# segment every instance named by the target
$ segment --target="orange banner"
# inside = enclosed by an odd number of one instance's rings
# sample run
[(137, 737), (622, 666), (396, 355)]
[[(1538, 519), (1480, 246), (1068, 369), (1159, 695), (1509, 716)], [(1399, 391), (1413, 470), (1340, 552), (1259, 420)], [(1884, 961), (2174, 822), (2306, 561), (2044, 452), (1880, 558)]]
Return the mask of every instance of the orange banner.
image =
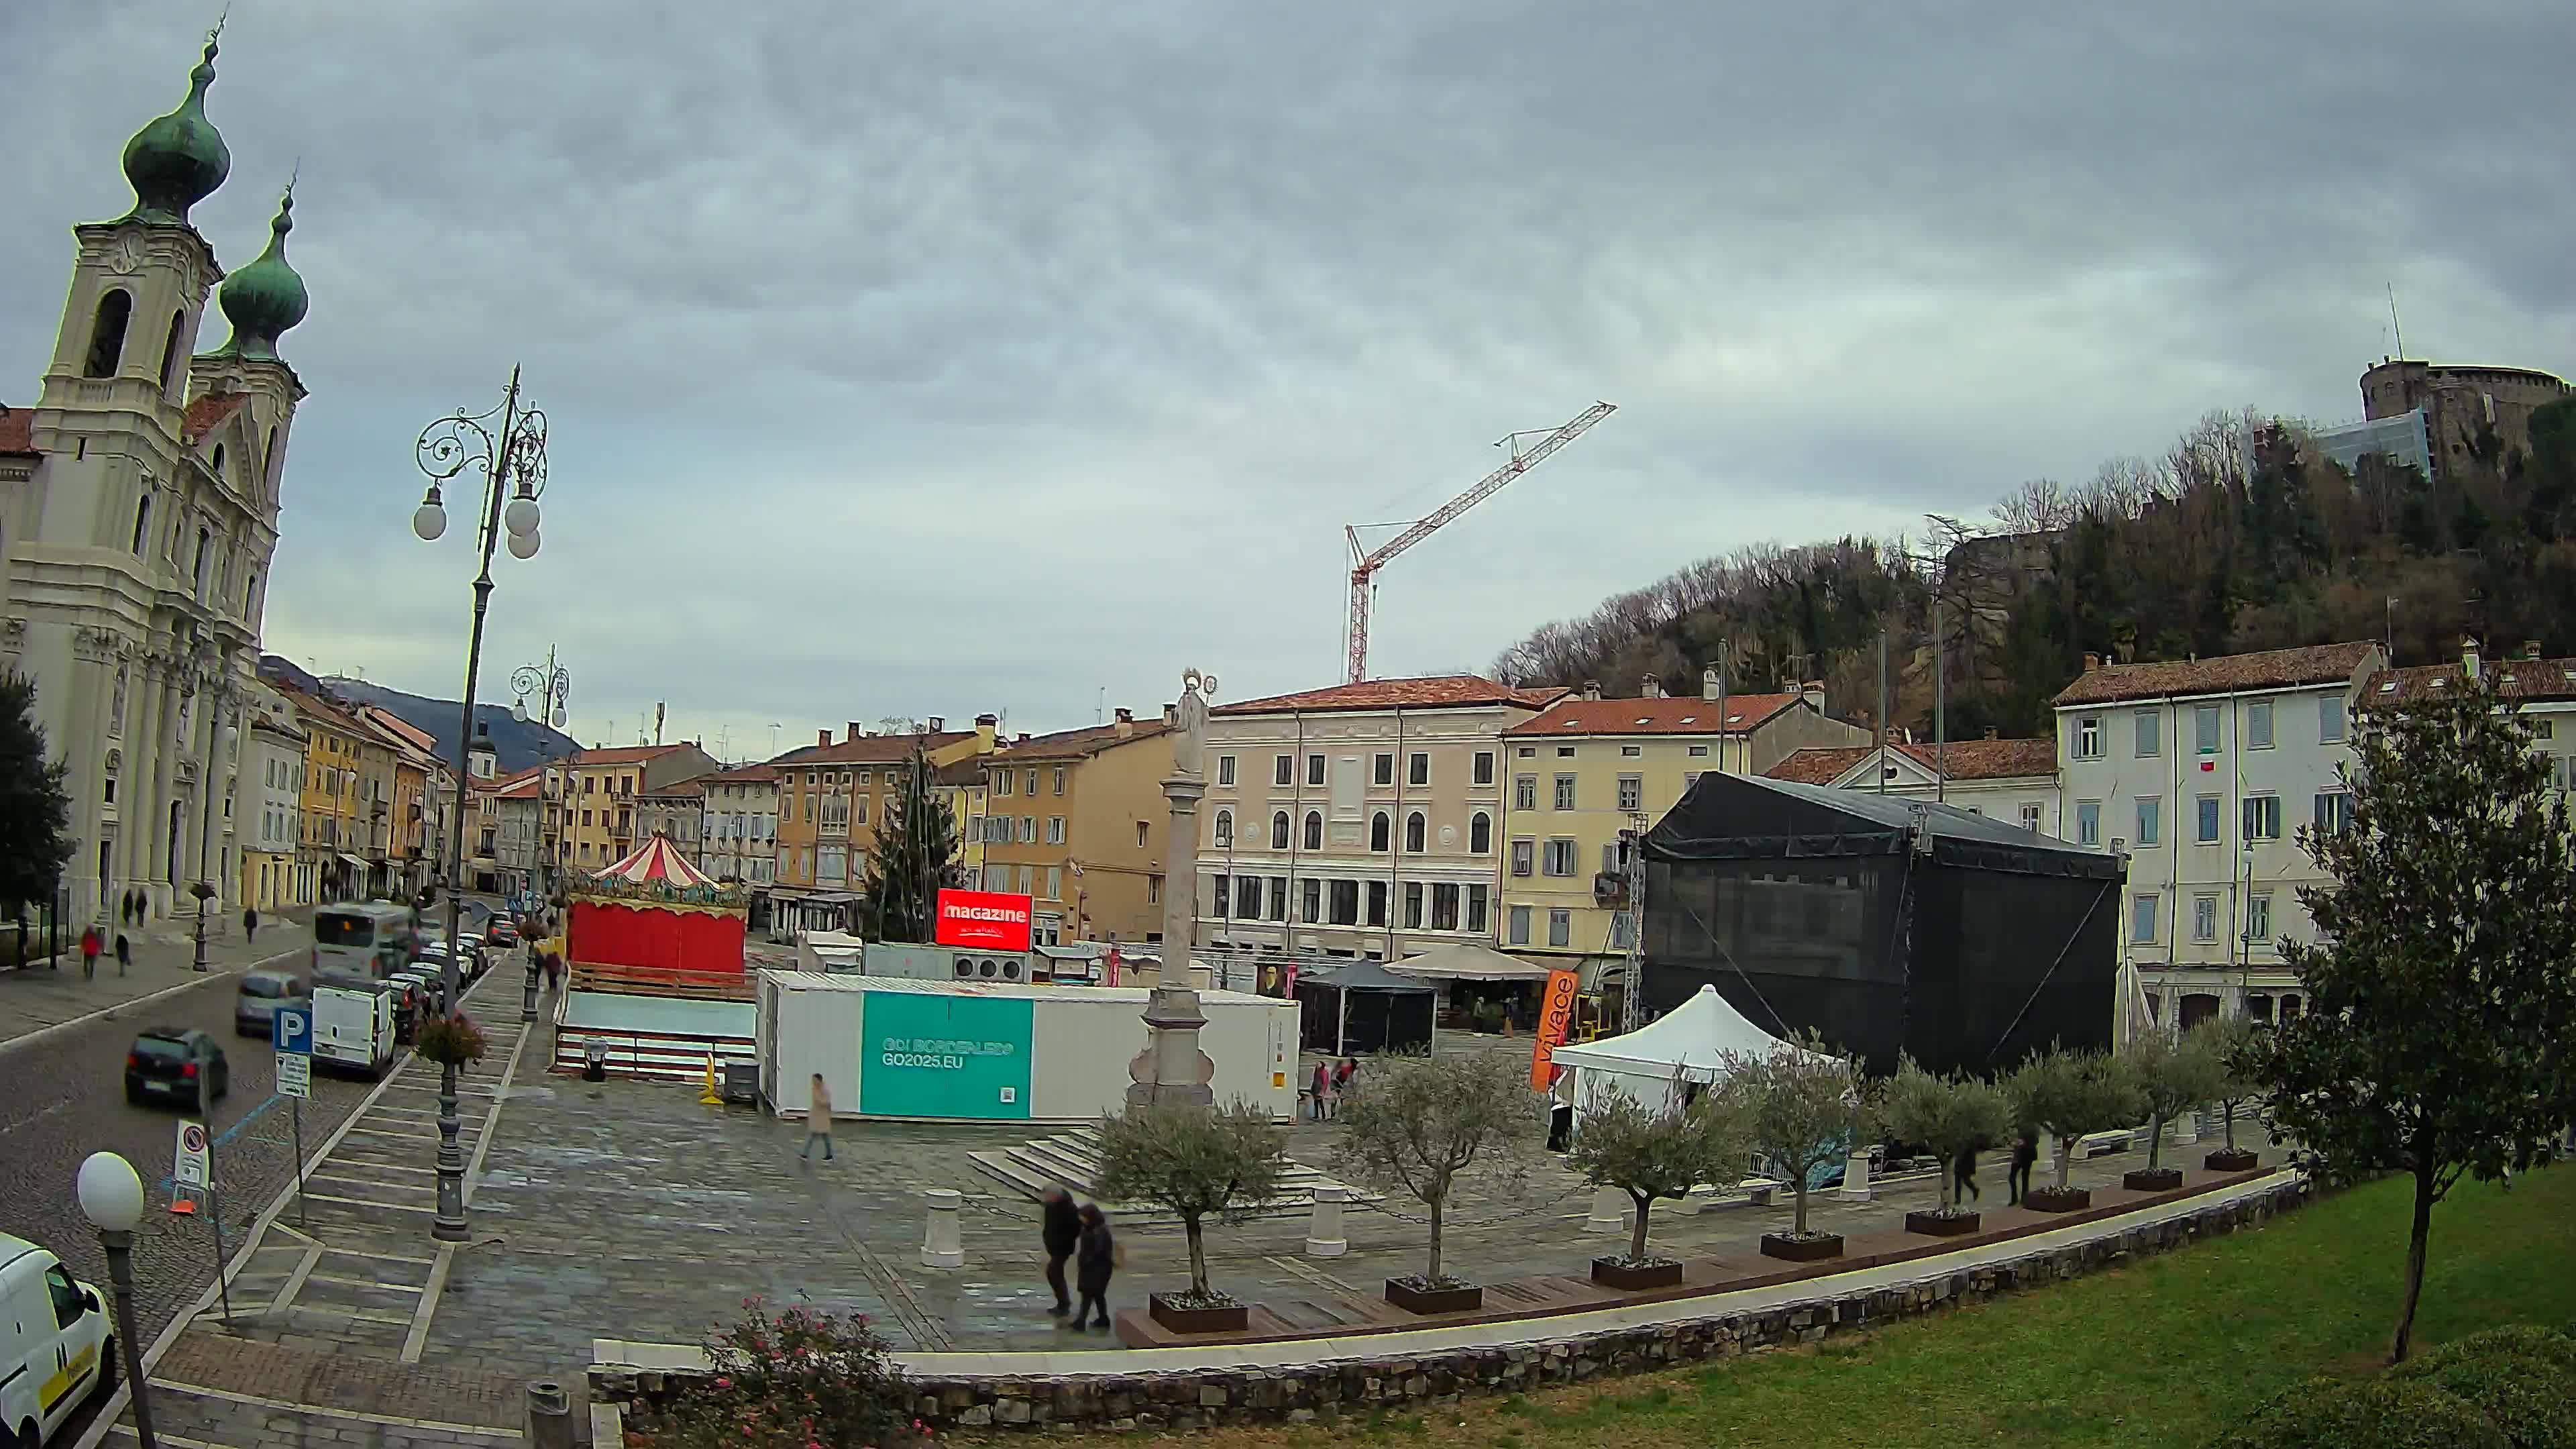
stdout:
[(1531, 1070), (1531, 1083), (1535, 1090), (1546, 1091), (1551, 1084), (1553, 1051), (1567, 1039), (1574, 1011), (1577, 991), (1577, 972), (1570, 970), (1552, 970), (1547, 980)]

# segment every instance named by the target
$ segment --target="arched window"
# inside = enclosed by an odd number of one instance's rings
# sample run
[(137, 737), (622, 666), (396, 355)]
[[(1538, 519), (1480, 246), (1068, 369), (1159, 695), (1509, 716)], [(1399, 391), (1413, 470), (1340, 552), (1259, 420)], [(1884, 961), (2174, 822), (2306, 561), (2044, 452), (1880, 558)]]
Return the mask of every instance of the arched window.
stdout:
[(112, 289), (102, 296), (97, 307), (84, 375), (91, 378), (106, 378), (114, 375), (120, 362), (131, 311), (132, 295), (123, 289)]
[(201, 601), (205, 594), (208, 578), (208, 570), (212, 549), (212, 540), (209, 528), (201, 527), (198, 532), (193, 574), (196, 595)]
[(1322, 849), (1323, 823), (1320, 812), (1310, 811), (1305, 815), (1304, 828), (1304, 848), (1308, 850), (1318, 850)]
[(186, 317), (185, 311), (176, 311), (172, 316), (161, 360), (159, 375), (165, 392), (176, 386), (172, 371), (179, 353)]
[(260, 461), (263, 484), (260, 491), (262, 497), (273, 496), (281, 461), (278, 455), (278, 439), (276, 426), (272, 425), (267, 431)]
[(1271, 824), (1271, 848), (1275, 850), (1287, 850), (1290, 844), (1290, 816), (1284, 811), (1274, 812)]
[(1230, 848), (1233, 844), (1233, 819), (1230, 810), (1219, 810), (1214, 817), (1214, 843), (1219, 848)]
[(258, 611), (259, 574), (254, 570), (249, 574), (244, 592), (243, 610), (245, 618), (255, 618)]
[(130, 548), (137, 557), (141, 556), (148, 535), (152, 501), (151, 495), (147, 492), (139, 498), (135, 518)]
[(1390, 816), (1382, 811), (1374, 814), (1371, 825), (1370, 848), (1373, 852), (1384, 852), (1390, 849), (1391, 835)]
[(218, 443), (213, 451), (211, 459), (211, 470), (219, 482), (223, 481), (226, 458), (226, 451), (223, 444)]
[(1426, 846), (1426, 820), (1424, 815), (1419, 811), (1408, 813), (1405, 830), (1405, 849), (1411, 853), (1422, 853)]
[(1470, 828), (1470, 849), (1473, 854), (1488, 854), (1491, 849), (1492, 823), (1490, 815), (1482, 810), (1472, 814)]

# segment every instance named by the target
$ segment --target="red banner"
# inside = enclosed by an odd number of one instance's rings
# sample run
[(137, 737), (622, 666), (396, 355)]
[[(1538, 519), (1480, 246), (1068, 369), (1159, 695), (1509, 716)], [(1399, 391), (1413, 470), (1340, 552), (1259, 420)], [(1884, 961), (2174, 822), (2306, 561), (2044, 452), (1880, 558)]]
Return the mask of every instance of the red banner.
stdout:
[(939, 945), (1024, 953), (1031, 948), (1032, 897), (1024, 895), (945, 889), (938, 893), (934, 939)]
[(1546, 1091), (1552, 1084), (1552, 1058), (1555, 1048), (1566, 1040), (1573, 1019), (1577, 990), (1577, 972), (1570, 970), (1551, 970), (1547, 980), (1531, 1071), (1532, 1089)]

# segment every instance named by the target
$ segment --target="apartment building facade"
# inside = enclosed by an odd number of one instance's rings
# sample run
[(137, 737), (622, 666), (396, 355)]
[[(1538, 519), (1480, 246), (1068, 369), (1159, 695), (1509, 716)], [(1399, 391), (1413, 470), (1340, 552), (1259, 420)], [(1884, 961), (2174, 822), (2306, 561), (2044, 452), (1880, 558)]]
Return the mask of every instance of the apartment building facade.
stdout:
[(774, 882), (778, 832), (780, 770), (769, 764), (753, 764), (704, 776), (704, 821), (701, 833), (705, 846), (700, 868), (720, 881), (739, 883), (761, 894)]
[(2576, 792), (2576, 658), (2545, 658), (2539, 641), (2526, 641), (2515, 654), (2500, 658), (2484, 657), (2476, 640), (2464, 641), (2461, 663), (2390, 670), (2373, 681), (2364, 696), (2368, 707), (2386, 707), (2436, 695), (2462, 681), (2492, 674), (2498, 694), (2510, 703), (2533, 734), (2533, 749), (2547, 759), (2553, 785), (2562, 792)]
[(639, 845), (657, 833), (667, 838), (683, 857), (705, 870), (704, 838), (706, 799), (705, 776), (671, 782), (636, 795), (635, 840)]
[(777, 852), (772, 899), (774, 932), (789, 934), (800, 929), (849, 930), (879, 829), (901, 791), (916, 746), (932, 770), (993, 750), (998, 720), (985, 715), (971, 731), (949, 731), (938, 718), (919, 733), (870, 733), (854, 721), (846, 738), (834, 743), (829, 730), (818, 731), (818, 742), (769, 761), (778, 772)]
[(391, 750), (374, 731), (334, 703), (303, 692), (282, 689), (306, 738), (297, 858), (303, 881), (317, 904), (364, 898), (375, 888), (373, 859), (367, 854), (371, 816), (364, 787), (369, 778), (390, 778)]
[(1936, 801), (2061, 839), (2060, 791), (2055, 739), (2000, 739), (1990, 733), (1983, 738), (1935, 743), (1907, 742), (1801, 750), (1764, 772), (1768, 777), (1837, 788), (1881, 792), (1906, 799)]
[(637, 796), (714, 771), (717, 762), (693, 742), (601, 748), (579, 751), (560, 766), (563, 792), (556, 864), (564, 873), (576, 875), (602, 869), (632, 850), (643, 837), (637, 833)]
[(235, 805), (235, 834), (241, 844), (239, 898), (247, 907), (265, 912), (314, 903), (309, 885), (298, 863), (305, 764), (306, 736), (287, 700), (276, 691), (254, 680), (243, 687), (244, 720), (241, 767)]
[(1627, 839), (1649, 827), (1685, 795), (1703, 773), (1757, 773), (1803, 749), (1867, 741), (1868, 730), (1825, 715), (1820, 687), (1795, 693), (1730, 694), (1711, 670), (1694, 697), (1669, 697), (1651, 677), (1643, 697), (1602, 699), (1590, 690), (1563, 698), (1502, 732), (1507, 784), (1499, 820), (1504, 857), (1498, 943), (1507, 952), (1586, 973), (1586, 986), (1597, 984), (1601, 968), (1628, 949), (1635, 923), (1626, 872)]
[(2119, 927), (2123, 964), (2133, 968), (2156, 1019), (2188, 1026), (2223, 1013), (2274, 1019), (2300, 1011), (2301, 993), (2280, 952), (2280, 943), (2313, 933), (2296, 892), (2324, 880), (2295, 840), (2300, 826), (2337, 829), (2349, 820), (2349, 797), (2337, 767), (2349, 761), (2352, 717), (2386, 663), (2378, 644), (2363, 641), (2202, 659), (2113, 665), (2088, 654), (2084, 673), (2056, 697), (2063, 839), (2128, 854), (2129, 874)]
[(1173, 768), (1168, 718), (1139, 722), (1123, 707), (1110, 723), (1017, 740), (979, 762), (985, 777), (981, 878), (988, 888), (1032, 896), (1032, 935), (1035, 943), (1160, 941), (1169, 810), (1159, 784)]
[(1195, 884), (1198, 941), (1218, 955), (1399, 960), (1446, 943), (1493, 940), (1500, 903), (1506, 794), (1503, 735), (1564, 693), (1554, 689), (1521, 690), (1474, 675), (1368, 681), (1223, 705), (1211, 711), (1205, 757), (1208, 791), (1200, 806), (1199, 878)]
[(956, 832), (961, 880), (965, 889), (984, 889), (988, 783), (981, 757), (973, 757), (939, 767), (933, 777), (935, 795), (947, 806)]

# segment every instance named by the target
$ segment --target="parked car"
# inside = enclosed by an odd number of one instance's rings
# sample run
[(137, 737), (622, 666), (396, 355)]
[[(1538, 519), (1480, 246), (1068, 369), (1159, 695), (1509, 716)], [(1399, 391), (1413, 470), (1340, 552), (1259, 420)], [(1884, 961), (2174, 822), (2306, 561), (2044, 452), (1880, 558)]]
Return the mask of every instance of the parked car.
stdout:
[(237, 1035), (267, 1038), (273, 1035), (272, 1021), (277, 1008), (307, 1002), (308, 993), (304, 983), (291, 972), (275, 970), (254, 970), (242, 977), (237, 990), (235, 1016)]
[(506, 949), (519, 944), (520, 937), (515, 925), (508, 917), (500, 917), (493, 921), (486, 936), (486, 945), (492, 948)]
[(457, 939), (462, 949), (462, 969), (466, 971), (469, 979), (478, 979), (489, 966), (485, 947), (486, 937), (479, 933), (468, 931), (460, 933)]
[(125, 1061), (125, 1086), (128, 1103), (140, 1104), (149, 1099), (170, 1100), (193, 1106), (226, 1096), (229, 1089), (228, 1062), (222, 1049), (209, 1034), (199, 1029), (170, 1026), (144, 1030), (134, 1038)]
[(117, 1376), (117, 1345), (102, 1295), (95, 1287), (72, 1276), (57, 1255), (26, 1239), (0, 1232), (0, 1432), (13, 1445), (42, 1445), (88, 1405), (109, 1395)]
[(396, 973), (394, 980), (401, 982), (407, 987), (410, 1008), (416, 1013), (444, 1014), (443, 963), (425, 960)]

